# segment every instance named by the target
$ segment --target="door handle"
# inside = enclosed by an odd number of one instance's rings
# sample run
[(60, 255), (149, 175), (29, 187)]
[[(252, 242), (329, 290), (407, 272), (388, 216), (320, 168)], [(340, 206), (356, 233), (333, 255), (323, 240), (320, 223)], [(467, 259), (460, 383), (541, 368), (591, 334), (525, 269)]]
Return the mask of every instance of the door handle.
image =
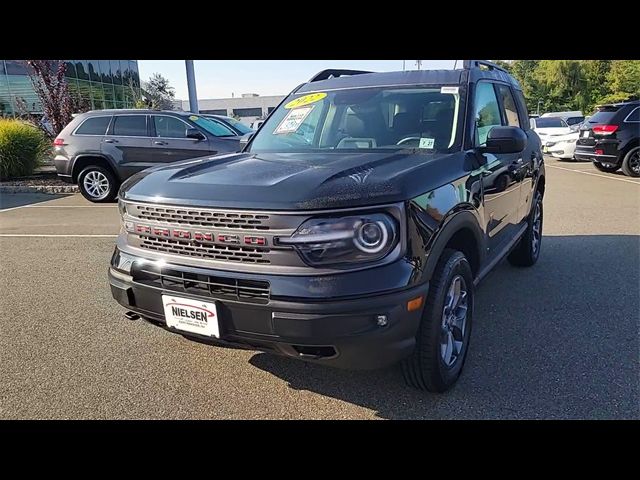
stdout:
[(114, 139), (105, 139), (104, 142), (107, 143), (118, 143), (118, 140)]
[(154, 141), (154, 145), (167, 145), (167, 142), (163, 141)]

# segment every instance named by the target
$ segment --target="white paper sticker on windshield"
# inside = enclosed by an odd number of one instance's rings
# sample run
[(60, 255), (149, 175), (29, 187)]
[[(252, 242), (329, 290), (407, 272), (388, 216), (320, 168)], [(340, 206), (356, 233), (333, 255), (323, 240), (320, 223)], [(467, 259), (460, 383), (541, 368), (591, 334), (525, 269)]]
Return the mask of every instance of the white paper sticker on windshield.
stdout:
[(442, 86), (441, 89), (441, 94), (455, 94), (453, 95), (459, 94), (459, 87), (457, 86)]
[(292, 109), (285, 117), (278, 126), (273, 133), (276, 134), (281, 134), (292, 133), (296, 131), (300, 126), (312, 110), (313, 110), (314, 106), (310, 106), (308, 107)]
[(424, 149), (433, 149), (435, 140), (432, 138), (420, 138), (419, 147), (419, 148)]

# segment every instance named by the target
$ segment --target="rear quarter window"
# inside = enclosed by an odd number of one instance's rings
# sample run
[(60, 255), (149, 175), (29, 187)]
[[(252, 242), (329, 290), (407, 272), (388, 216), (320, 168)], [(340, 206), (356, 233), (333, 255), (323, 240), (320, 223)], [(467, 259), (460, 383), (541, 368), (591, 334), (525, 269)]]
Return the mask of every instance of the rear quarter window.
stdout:
[(74, 133), (76, 135), (105, 135), (109, 124), (111, 119), (110, 115), (103, 117), (94, 117), (86, 119), (76, 130)]

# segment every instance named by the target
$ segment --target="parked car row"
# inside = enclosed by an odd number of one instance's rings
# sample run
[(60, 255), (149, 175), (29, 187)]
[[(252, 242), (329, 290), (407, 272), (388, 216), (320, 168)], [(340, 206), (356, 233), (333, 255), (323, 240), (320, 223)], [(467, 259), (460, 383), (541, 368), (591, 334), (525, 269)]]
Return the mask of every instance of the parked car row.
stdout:
[(614, 172), (620, 169), (628, 176), (636, 177), (640, 176), (640, 100), (613, 104), (601, 105), (592, 117), (583, 117), (580, 112), (556, 112), (530, 119), (531, 127), (540, 137), (544, 153), (560, 159), (592, 161), (597, 169), (604, 172)]

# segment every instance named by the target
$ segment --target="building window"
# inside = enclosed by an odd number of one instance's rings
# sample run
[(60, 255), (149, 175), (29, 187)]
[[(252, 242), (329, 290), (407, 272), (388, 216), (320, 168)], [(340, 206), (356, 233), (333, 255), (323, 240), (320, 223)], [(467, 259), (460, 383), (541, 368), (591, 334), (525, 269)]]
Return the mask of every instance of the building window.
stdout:
[(227, 110), (225, 109), (215, 109), (213, 110), (201, 110), (200, 113), (203, 114), (219, 115), (223, 116), (227, 116)]
[(233, 113), (241, 117), (258, 117), (262, 116), (262, 109), (260, 108), (235, 108), (237, 109), (233, 109)]
[(268, 107), (268, 114), (269, 114), (274, 110), (275, 110), (276, 107)]

